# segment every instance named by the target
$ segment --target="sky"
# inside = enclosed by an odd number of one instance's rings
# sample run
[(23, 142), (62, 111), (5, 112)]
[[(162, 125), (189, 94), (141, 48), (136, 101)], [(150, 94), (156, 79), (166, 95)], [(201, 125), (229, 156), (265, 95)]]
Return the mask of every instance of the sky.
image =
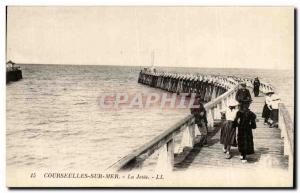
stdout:
[(294, 13), (292, 7), (129, 7), (31, 7), (14, 6), (8, 7), (7, 24), (7, 61), (11, 60), (17, 63), (57, 64), (106, 65), (139, 66), (151, 66), (151, 51), (155, 53), (154, 66), (188, 67), (235, 68), (293, 69), (294, 61), (294, 23), (293, 19)]

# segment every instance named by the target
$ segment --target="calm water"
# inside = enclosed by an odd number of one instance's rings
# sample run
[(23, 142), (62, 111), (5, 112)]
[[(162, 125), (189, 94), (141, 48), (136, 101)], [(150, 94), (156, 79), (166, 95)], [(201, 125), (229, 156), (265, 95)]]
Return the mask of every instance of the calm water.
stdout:
[[(185, 109), (179, 110), (166, 110), (157, 108), (143, 109), (133, 109), (125, 108), (117, 110), (105, 110), (100, 108), (98, 98), (103, 93), (125, 92), (130, 93), (141, 92), (146, 93), (154, 91), (158, 93), (162, 91), (144, 86), (137, 83), (139, 68), (135, 67), (84, 66), (32, 65), (23, 65), (23, 80), (7, 85), (6, 101), (7, 105), (7, 164), (9, 168), (21, 168), (66, 170), (79, 168), (84, 169), (104, 169), (119, 159), (153, 138), (187, 115), (189, 111)], [(286, 71), (243, 70), (231, 69), (201, 69), (165, 68), (163, 70), (183, 72), (197, 72), (218, 74), (233, 74), (253, 77), (258, 76), (274, 85), (290, 110), (292, 116), (293, 104), (293, 73)]]

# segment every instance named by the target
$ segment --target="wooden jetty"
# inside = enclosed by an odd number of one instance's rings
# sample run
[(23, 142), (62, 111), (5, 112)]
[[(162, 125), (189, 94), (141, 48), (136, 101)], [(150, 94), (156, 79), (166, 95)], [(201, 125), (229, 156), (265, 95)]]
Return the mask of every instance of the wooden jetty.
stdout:
[[(225, 159), (225, 155), (222, 151), (222, 146), (219, 142), (220, 136), (220, 128), (214, 126), (214, 131), (209, 132), (209, 138), (208, 147), (202, 148), (200, 144), (199, 145), (195, 145), (193, 149), (190, 153), (185, 159), (185, 160), (175, 165), (175, 170), (196, 169), (194, 168), (212, 167), (214, 168), (219, 167), (223, 168), (230, 167), (238, 167), (243, 168), (252, 169), (260, 165), (268, 165), (274, 168), (288, 169), (288, 156), (284, 156), (284, 141), (281, 137), (281, 130), (278, 128), (269, 128), (269, 126), (263, 124), (264, 120), (261, 117), (261, 112), (265, 103), (264, 98), (262, 93), (259, 97), (252, 97), (253, 101), (251, 104), (250, 108), (258, 117), (257, 128), (253, 130), (253, 135), (255, 147), (255, 154), (249, 155), (247, 164), (242, 163), (239, 158), (239, 153), (237, 149), (233, 147), (232, 150), (233, 157), (230, 159)], [(260, 164), (260, 161), (265, 162)]]
[[(155, 165), (165, 171), (180, 171), (213, 167), (220, 167), (224, 168), (229, 167), (238, 167), (252, 169), (261, 164), (266, 164), (274, 168), (278, 168), (293, 172), (294, 148), (294, 125), (284, 104), (280, 103), (279, 108), (279, 128), (270, 128), (263, 124), (261, 113), (264, 103), (264, 94), (273, 90), (272, 85), (265, 83), (261, 83), (259, 97), (253, 97), (253, 101), (249, 107), (257, 116), (257, 128), (253, 130), (255, 149), (255, 154), (248, 156), (248, 163), (244, 164), (240, 161), (238, 150), (233, 148), (233, 156), (230, 160), (226, 159), (222, 150), (222, 146), (219, 142), (220, 129), (218, 124), (221, 118), (221, 111), (227, 107), (228, 102), (234, 98), (238, 88), (238, 85), (241, 81), (246, 82), (248, 87), (252, 87), (252, 79), (229, 76), (209, 75), (182, 75), (173, 73), (155, 72), (150, 72), (146, 69), (140, 72), (138, 83), (176, 93), (188, 92), (200, 94), (202, 102), (206, 102), (205, 107), (207, 112), (208, 126), (209, 131), (208, 138), (208, 147), (201, 147), (201, 136), (195, 128), (194, 117), (190, 115), (174, 124), (172, 127), (167, 129), (161, 134), (112, 165), (108, 169), (118, 171), (128, 171), (147, 167), (145, 163), (149, 163), (149, 159)], [(158, 156), (153, 158), (154, 153)]]

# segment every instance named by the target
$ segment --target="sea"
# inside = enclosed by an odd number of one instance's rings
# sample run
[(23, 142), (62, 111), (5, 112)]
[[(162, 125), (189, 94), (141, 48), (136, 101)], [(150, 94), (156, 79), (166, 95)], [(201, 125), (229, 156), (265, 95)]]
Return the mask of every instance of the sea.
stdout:
[[(162, 94), (166, 92), (137, 83), (140, 67), (105, 66), (81, 65), (52, 65), (24, 64), (20, 66), (23, 72), (23, 80), (6, 84), (6, 163), (8, 169), (56, 170), (88, 169), (97, 170), (104, 170), (114, 163), (134, 150), (152, 139), (185, 117), (190, 113), (189, 109), (133, 108), (104, 109), (99, 104), (99, 97), (106, 93), (157, 93)], [(271, 83), (288, 109), (290, 116), (294, 121), (294, 72), (287, 70), (237, 69), (191, 68), (176, 68), (162, 67), (157, 69), (170, 72), (233, 75), (252, 78), (259, 77), (261, 81)]]

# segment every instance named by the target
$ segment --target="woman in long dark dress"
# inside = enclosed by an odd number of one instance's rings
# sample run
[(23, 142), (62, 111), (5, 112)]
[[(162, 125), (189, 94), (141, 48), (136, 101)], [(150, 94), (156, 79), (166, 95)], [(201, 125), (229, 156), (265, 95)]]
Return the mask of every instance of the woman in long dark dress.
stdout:
[(259, 94), (260, 81), (259, 80), (257, 76), (254, 80), (253, 85), (253, 91), (256, 98)]
[(241, 155), (242, 162), (245, 163), (247, 162), (246, 155), (253, 154), (254, 152), (254, 146), (252, 130), (256, 128), (256, 115), (245, 106), (242, 106), (245, 108), (243, 108), (238, 111), (235, 119), (234, 122), (238, 128), (238, 133), (237, 137), (238, 145), (238, 149)]

